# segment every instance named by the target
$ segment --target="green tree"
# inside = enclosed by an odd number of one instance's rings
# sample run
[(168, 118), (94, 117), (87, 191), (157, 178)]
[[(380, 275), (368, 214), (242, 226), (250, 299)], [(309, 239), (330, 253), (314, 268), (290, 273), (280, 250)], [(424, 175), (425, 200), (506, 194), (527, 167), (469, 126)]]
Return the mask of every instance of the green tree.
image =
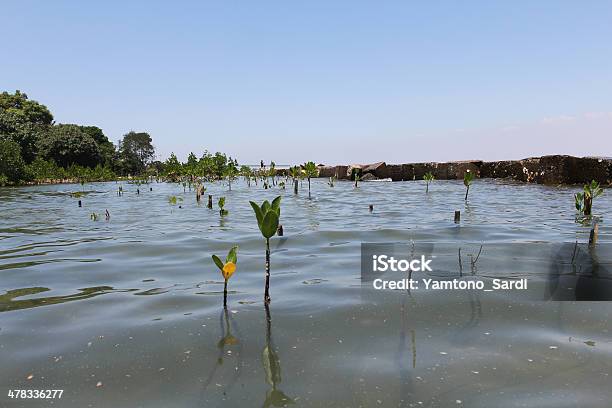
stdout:
[(155, 150), (152, 144), (152, 138), (147, 132), (137, 132), (131, 131), (125, 135), (119, 143), (118, 153), (121, 167), (124, 174), (139, 174), (143, 172), (148, 164), (151, 162), (155, 154)]
[(44, 137), (49, 127), (53, 121), (53, 117), (47, 107), (35, 101), (29, 100), (26, 94), (16, 91), (14, 95), (7, 92), (0, 93), (0, 139), (11, 140), (19, 144), (21, 151), (21, 155), (27, 163), (33, 161), (37, 153), (37, 143), (38, 139)]
[(89, 135), (79, 125), (65, 124), (59, 124), (51, 127), (48, 134), (43, 138), (40, 139), (38, 144), (40, 154), (43, 158), (50, 159), (63, 167), (67, 167), (74, 164), (89, 167), (93, 167), (100, 163), (101, 157), (98, 145), (93, 138)]
[(81, 126), (81, 129), (87, 134), (92, 137), (99, 147), (101, 159), (101, 164), (110, 167), (112, 166), (114, 161), (116, 158), (116, 150), (115, 146), (107, 137), (99, 127), (93, 126)]
[(14, 95), (7, 92), (0, 93), (0, 110), (10, 113), (15, 113), (22, 122), (43, 125), (50, 125), (53, 121), (53, 117), (47, 107), (33, 100), (29, 100), (26, 94), (17, 90)]
[(175, 154), (171, 153), (170, 157), (164, 162), (164, 175), (170, 179), (174, 181), (179, 179), (182, 173), (182, 165)]
[(4, 184), (3, 180), (10, 182), (17, 182), (23, 179), (25, 164), (21, 156), (19, 143), (9, 140), (0, 140), (0, 184)]
[(224, 153), (216, 152), (212, 158), (214, 176), (218, 179), (222, 179), (224, 176), (228, 162), (228, 158)]

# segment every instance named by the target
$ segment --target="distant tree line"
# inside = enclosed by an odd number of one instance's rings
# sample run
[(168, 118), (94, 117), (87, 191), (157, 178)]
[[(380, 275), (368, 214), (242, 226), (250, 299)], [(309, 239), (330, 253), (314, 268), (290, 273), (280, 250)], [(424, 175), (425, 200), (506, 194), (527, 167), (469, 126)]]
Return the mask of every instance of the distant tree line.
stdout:
[(99, 127), (73, 124), (56, 124), (52, 114), (46, 106), (28, 98), (26, 94), (16, 90), (14, 94), (6, 92), (0, 93), (0, 185), (36, 181), (75, 179), (100, 180), (114, 179), (118, 176), (143, 175), (156, 169), (152, 164), (155, 154), (151, 137), (148, 133), (129, 131), (115, 146)]
[(194, 180), (197, 178), (203, 178), (210, 181), (228, 178), (233, 179), (241, 174), (237, 160), (230, 157), (223, 153), (217, 152), (213, 154), (205, 150), (200, 159), (192, 152), (189, 154), (186, 162), (181, 162), (173, 152), (165, 162), (155, 162), (156, 168), (158, 174), (168, 181), (175, 181), (187, 179)]

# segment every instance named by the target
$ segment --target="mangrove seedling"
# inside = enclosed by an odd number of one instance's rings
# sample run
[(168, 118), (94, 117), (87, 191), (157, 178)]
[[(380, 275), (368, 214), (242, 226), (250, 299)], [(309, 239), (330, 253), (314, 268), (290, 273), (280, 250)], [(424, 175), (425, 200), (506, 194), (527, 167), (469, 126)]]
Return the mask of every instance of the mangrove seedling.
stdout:
[(245, 165), (241, 165), (239, 173), (244, 179), (247, 183), (247, 186), (250, 187), (250, 183), (251, 179), (253, 176), (253, 172), (250, 166)]
[(269, 241), (277, 232), (279, 224), (280, 214), (280, 208), (281, 196), (277, 196), (271, 203), (265, 200), (260, 207), (257, 203), (250, 201), (250, 204), (254, 210), (260, 232), (265, 239), (266, 245), (266, 261), (265, 265), (266, 269), (265, 276), (265, 284), (264, 301), (266, 304), (270, 302), (269, 288), (270, 272), (270, 250)]
[(272, 185), (275, 185), (275, 178), (277, 174), (276, 167), (275, 169), (275, 164), (273, 161), (270, 163), (270, 167), (267, 173), (267, 177), (272, 179)]
[(240, 173), (238, 168), (237, 165), (237, 161), (233, 161), (230, 156), (230, 158), (225, 169), (223, 173), (223, 177), (227, 178), (229, 190), (231, 191), (231, 185), (232, 181), (236, 179)]
[(284, 181), (280, 181), (278, 184), (279, 188), (284, 190), (285, 188), (285, 183)]
[(335, 177), (331, 176), (333, 177), (329, 177), (328, 185), (331, 187), (334, 187), (335, 183)]
[(304, 169), (305, 175), (308, 181), (308, 185), (309, 199), (311, 198), (311, 178), (316, 177), (318, 177), (319, 173), (319, 171), (315, 163), (311, 161), (304, 164)]
[(183, 201), (183, 199), (182, 197), (170, 196), (168, 198), (169, 205), (174, 206)]
[(232, 276), (236, 269), (237, 259), (237, 254), (238, 246), (233, 246), (229, 251), (224, 262), (216, 255), (212, 255), (212, 258), (216, 266), (219, 268), (224, 279), (224, 298), (223, 303), (225, 308), (227, 305), (227, 286), (229, 278)]
[(359, 182), (361, 177), (360, 176), (359, 174), (355, 173), (354, 176), (354, 180), (355, 182), (354, 187), (358, 187), (358, 182)]
[(290, 176), (293, 180), (294, 190), (294, 194), (298, 194), (298, 180), (300, 172), (300, 170), (298, 166), (294, 166), (289, 169), (289, 174)]
[(575, 206), (577, 210), (585, 216), (590, 216), (592, 212), (592, 205), (593, 199), (603, 194), (603, 189), (601, 188), (599, 183), (594, 180), (589, 184), (584, 185), (582, 193), (577, 193), (574, 195), (575, 199)]
[(426, 182), (426, 193), (428, 193), (428, 189), (430, 182), (432, 182), (434, 179), (434, 175), (430, 172), (426, 172), (428, 173), (425, 173), (423, 178)]
[(465, 201), (467, 201), (470, 185), (471, 185), (474, 178), (474, 174), (468, 169), (464, 175), (464, 179), (463, 182), (466, 187)]
[(218, 201), (218, 205), (220, 210), (220, 215), (223, 216), (228, 215), (229, 211), (224, 209), (225, 203), (225, 197), (223, 196), (224, 197), (220, 197)]
[(90, 215), (90, 219), (93, 221), (97, 221), (99, 217), (99, 215), (94, 212), (93, 211)]

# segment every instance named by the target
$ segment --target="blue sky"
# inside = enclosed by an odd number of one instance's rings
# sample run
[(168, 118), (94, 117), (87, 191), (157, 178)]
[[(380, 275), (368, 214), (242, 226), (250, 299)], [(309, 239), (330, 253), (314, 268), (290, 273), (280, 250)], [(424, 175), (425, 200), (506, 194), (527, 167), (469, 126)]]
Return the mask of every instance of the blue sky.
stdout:
[(173, 150), (183, 159), (189, 151), (220, 150), (237, 157), (241, 163), (258, 163), (260, 159), (286, 164), (311, 160), (327, 164), (384, 160), (390, 163), (474, 159), (507, 159), (554, 153), (612, 156), (612, 2), (608, 1), (426, 1), (325, 1), (115, 2), (3, 2), (0, 29), (3, 61), (0, 65), (0, 90), (21, 90), (50, 107), (58, 122), (97, 125), (115, 142), (130, 129), (150, 132), (162, 160)]

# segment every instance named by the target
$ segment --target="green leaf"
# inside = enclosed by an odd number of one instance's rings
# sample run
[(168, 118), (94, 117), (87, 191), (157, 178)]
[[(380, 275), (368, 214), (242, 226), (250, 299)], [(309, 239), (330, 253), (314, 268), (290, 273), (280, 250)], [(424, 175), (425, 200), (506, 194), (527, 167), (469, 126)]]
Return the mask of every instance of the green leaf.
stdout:
[(237, 254), (238, 246), (233, 246), (228, 253), (227, 257), (226, 258), (226, 263), (229, 262), (233, 262), (235, 265), (237, 262)]
[(268, 239), (275, 235), (277, 231), (279, 222), (279, 218), (275, 211), (268, 211), (265, 215), (260, 229), (264, 237)]
[(262, 222), (264, 217), (264, 215), (260, 207), (255, 202), (251, 201), (249, 201), (249, 202), (255, 213), (257, 220), (258, 225), (260, 228), (261, 229)]
[(272, 210), (276, 212), (276, 213), (280, 218), (280, 212), (281, 196), (277, 196), (272, 202), (271, 207)]
[(582, 212), (583, 200), (583, 194), (581, 193), (577, 193), (574, 195), (575, 199), (575, 206), (577, 211)]
[(212, 258), (217, 267), (222, 271), (224, 266), (224, 265), (220, 258), (216, 255), (212, 255)]
[(262, 204), (261, 208), (264, 215), (271, 209), (271, 206), (268, 200), (265, 200)]

